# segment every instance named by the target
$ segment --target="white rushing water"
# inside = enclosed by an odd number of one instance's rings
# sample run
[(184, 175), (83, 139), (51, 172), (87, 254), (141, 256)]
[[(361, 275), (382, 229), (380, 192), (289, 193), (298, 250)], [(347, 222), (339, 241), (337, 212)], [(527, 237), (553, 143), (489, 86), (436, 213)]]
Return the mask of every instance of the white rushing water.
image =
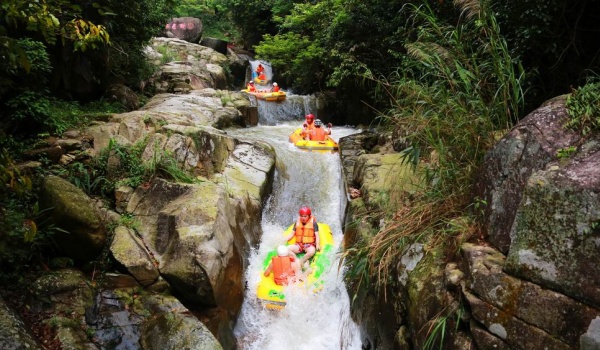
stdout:
[[(268, 125), (227, 131), (239, 139), (260, 140), (271, 144), (276, 151), (277, 163), (273, 193), (265, 206), (262, 225), (263, 237), (259, 247), (251, 253), (249, 266), (246, 272), (246, 285), (245, 299), (235, 330), (239, 350), (299, 349), (324, 350), (336, 349), (359, 350), (361, 345), (358, 327), (350, 318), (350, 300), (343, 281), (337, 254), (329, 271), (325, 275), (324, 289), (315, 295), (303, 289), (303, 283), (286, 287), (286, 307), (279, 311), (267, 310), (257, 302), (256, 289), (262, 273), (262, 263), (269, 251), (284, 242), (283, 231), (297, 219), (299, 207), (309, 205), (318, 221), (330, 224), (337, 251), (343, 238), (342, 223), (346, 199), (338, 154), (305, 152), (295, 148), (288, 140), (288, 136), (302, 124), (303, 120), (287, 121), (273, 126), (273, 120), (267, 120)], [(340, 137), (356, 133), (356, 128), (334, 127), (332, 137), (337, 141)]]

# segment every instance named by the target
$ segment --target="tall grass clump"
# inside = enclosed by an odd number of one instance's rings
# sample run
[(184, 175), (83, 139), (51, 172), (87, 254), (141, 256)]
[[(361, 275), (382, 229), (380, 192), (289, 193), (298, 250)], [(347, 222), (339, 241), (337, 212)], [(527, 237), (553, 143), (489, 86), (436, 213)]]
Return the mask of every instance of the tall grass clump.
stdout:
[[(381, 121), (409, 141), (410, 147), (404, 150), (404, 162), (412, 164), (419, 181), (419, 189), (404, 201), (390, 202), (386, 209), (389, 223), (379, 230), (362, 249), (367, 252), (369, 262), (362, 273), (375, 283), (375, 288), (381, 288), (394, 279), (390, 276), (411, 243), (422, 242), (432, 245), (445, 244), (457, 235), (472, 231), (472, 220), (457, 219), (464, 217), (472, 200), (470, 194), (474, 174), (498, 131), (509, 128), (517, 121), (523, 102), (522, 84), (524, 75), (521, 65), (512, 58), (493, 14), (485, 1), (454, 0), (454, 4), (460, 11), (460, 16), (455, 24), (442, 23), (428, 5), (406, 5), (403, 11), (410, 11), (408, 29), (411, 40), (405, 43), (406, 53), (400, 68), (391, 76), (383, 78), (371, 76), (366, 77), (378, 83), (378, 92), (390, 97), (392, 108), (381, 113)], [(353, 266), (353, 257), (362, 258), (365, 253), (346, 253), (347, 262)], [(456, 225), (456, 222), (469, 222), (469, 225)]]
[[(177, 159), (173, 153), (160, 149), (157, 144), (149, 145), (146, 137), (131, 145), (122, 145), (111, 139), (107, 147), (102, 150), (91, 166), (73, 165), (69, 170), (69, 180), (89, 194), (101, 194), (110, 196), (115, 188), (122, 185), (136, 187), (144, 183), (149, 182), (156, 178), (161, 178), (171, 181), (185, 183), (198, 183), (202, 181), (186, 170), (183, 162)], [(148, 146), (152, 147), (151, 156), (144, 160), (144, 154)]]
[(580, 133), (585, 136), (593, 132), (600, 130), (600, 81), (592, 81), (585, 85), (573, 91), (567, 99), (566, 106), (570, 119), (565, 126)]

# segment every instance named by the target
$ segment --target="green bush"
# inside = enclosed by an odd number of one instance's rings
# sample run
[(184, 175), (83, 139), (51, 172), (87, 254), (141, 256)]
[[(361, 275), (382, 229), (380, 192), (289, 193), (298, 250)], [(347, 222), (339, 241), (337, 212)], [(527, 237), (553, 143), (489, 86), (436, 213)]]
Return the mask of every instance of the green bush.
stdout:
[(30, 176), (20, 172), (12, 159), (5, 149), (0, 154), (0, 227), (3, 227), (0, 231), (0, 283), (14, 280), (23, 271), (30, 269), (33, 265), (40, 267), (48, 264), (49, 259), (53, 256), (53, 246), (52, 237), (57, 229), (46, 221), (43, 212), (39, 211), (37, 203), (37, 186)]
[(486, 152), (495, 142), (495, 132), (511, 127), (520, 115), (523, 98), (521, 83), (524, 76), (519, 62), (512, 58), (492, 12), (479, 2), (462, 2), (458, 9), (461, 16), (455, 25), (450, 25), (439, 19), (430, 7), (406, 5), (405, 9), (410, 11), (410, 25), (413, 41), (406, 45), (408, 55), (397, 72), (385, 80), (373, 75), (366, 77), (379, 83), (379, 92), (389, 97), (392, 108), (381, 114), (381, 122), (409, 140), (412, 145), (404, 151), (404, 162), (413, 163), (416, 176), (416, 191), (402, 200), (391, 201), (381, 208), (386, 224), (365, 244), (347, 258), (361, 262), (365, 254), (360, 250), (366, 250), (369, 262), (367, 271), (376, 290), (390, 283), (398, 261), (411, 243), (420, 242), (432, 246), (454, 241), (463, 241), (463, 234), (472, 234), (474, 224), (470, 219), (463, 225), (456, 225), (456, 218), (467, 215), (472, 201), (471, 190), (476, 172)]
[(567, 99), (566, 106), (568, 113), (571, 118), (565, 125), (568, 128), (578, 131), (584, 136), (596, 131), (600, 130), (600, 82), (591, 82), (573, 91)]

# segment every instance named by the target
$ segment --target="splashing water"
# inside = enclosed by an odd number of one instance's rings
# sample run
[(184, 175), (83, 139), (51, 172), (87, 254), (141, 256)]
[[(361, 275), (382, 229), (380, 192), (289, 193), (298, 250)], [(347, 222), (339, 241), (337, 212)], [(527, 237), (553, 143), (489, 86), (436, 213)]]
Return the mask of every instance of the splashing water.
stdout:
[[(338, 154), (303, 152), (288, 142), (288, 136), (303, 123), (298, 120), (273, 126), (265, 126), (227, 131), (238, 138), (266, 141), (276, 149), (277, 163), (273, 193), (267, 202), (263, 214), (263, 237), (260, 246), (251, 253), (249, 266), (246, 272), (247, 289), (244, 303), (235, 330), (239, 348), (245, 350), (294, 349), (313, 349), (320, 350), (339, 349), (356, 350), (361, 349), (360, 332), (350, 316), (350, 301), (342, 278), (343, 272), (340, 268), (337, 254), (330, 268), (325, 272), (324, 287), (318, 294), (309, 293), (303, 283), (287, 286), (285, 291), (287, 304), (282, 310), (274, 311), (265, 308), (257, 302), (256, 290), (263, 270), (263, 261), (270, 250), (283, 243), (283, 230), (297, 219), (298, 209), (303, 205), (309, 205), (318, 221), (330, 224), (337, 251), (343, 238), (342, 223), (346, 200)], [(332, 137), (336, 140), (359, 131), (353, 128), (334, 127)]]

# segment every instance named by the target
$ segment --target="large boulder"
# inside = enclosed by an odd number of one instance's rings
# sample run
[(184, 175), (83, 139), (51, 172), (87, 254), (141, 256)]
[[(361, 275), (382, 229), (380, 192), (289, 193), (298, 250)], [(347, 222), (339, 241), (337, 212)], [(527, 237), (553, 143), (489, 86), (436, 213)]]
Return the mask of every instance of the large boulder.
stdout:
[(339, 150), (346, 188), (348, 191), (348, 187), (360, 187), (359, 184), (354, 183), (355, 179), (354, 177), (355, 165), (360, 155), (368, 153), (378, 144), (378, 134), (370, 131), (364, 131), (360, 133), (340, 138), (339, 143)]
[[(489, 337), (499, 337), (504, 342), (513, 346), (520, 344), (525, 348), (539, 348), (527, 335), (536, 334), (540, 336), (539, 345), (557, 341), (557, 348), (568, 346), (579, 349), (580, 339), (585, 334), (596, 318), (600, 317), (600, 311), (569, 297), (554, 291), (542, 288), (538, 285), (512, 276), (504, 272), (505, 256), (494, 248), (469, 244), (464, 244), (462, 248), (464, 259), (464, 266), (467, 266), (468, 283), (463, 284), (468, 290), (468, 300), (475, 311), (473, 315), (476, 320), (487, 328), (487, 335), (481, 331), (472, 333), (477, 343), (487, 342)], [(484, 313), (478, 310), (499, 310), (495, 313)], [(510, 330), (518, 324), (518, 329)]]
[(107, 89), (104, 94), (105, 97), (108, 101), (120, 103), (123, 106), (129, 111), (135, 110), (139, 108), (140, 104), (139, 98), (135, 92), (128, 87), (122, 84), (111, 84)]
[(143, 349), (148, 350), (177, 349), (193, 349), (222, 350), (223, 348), (208, 328), (185, 308), (178, 300), (171, 296), (151, 295), (142, 300), (143, 309), (151, 311), (148, 313), (153, 316), (148, 318), (143, 322), (141, 327), (140, 344)]
[(200, 19), (192, 17), (181, 17), (171, 19), (168, 24), (165, 25), (165, 31), (169, 37), (173, 37), (190, 42), (197, 44), (202, 35), (202, 31), (203, 27)]
[(547, 102), (524, 118), (487, 153), (477, 181), (475, 194), (484, 204), (483, 223), (482, 228), (488, 241), (503, 253), (507, 254), (511, 243), (510, 232), (522, 197), (522, 193), (528, 179), (534, 172), (545, 168), (548, 163), (557, 159), (557, 151), (575, 144), (579, 138), (576, 133), (566, 130), (563, 126), (568, 119), (568, 115), (565, 108), (566, 97), (563, 96)]
[(101, 253), (106, 241), (107, 233), (105, 225), (101, 220), (102, 216), (91, 199), (79, 188), (67, 181), (57, 176), (48, 176), (44, 178), (40, 199), (40, 206), (42, 210), (47, 210), (52, 219), (52, 223), (61, 230), (56, 231), (54, 239), (57, 244), (66, 255), (80, 262), (85, 262), (93, 260)]
[(0, 298), (0, 348), (6, 350), (22, 350), (26, 349), (33, 350), (40, 350), (44, 348), (39, 344), (26, 326), (24, 320)]
[(527, 182), (511, 233), (512, 242), (504, 268), (507, 272), (563, 293), (600, 309), (600, 257), (597, 250), (600, 245), (600, 143), (595, 139), (582, 145), (578, 153), (570, 158), (551, 164), (545, 169), (534, 173)]
[[(45, 275), (33, 282), (30, 288), (31, 294), (28, 303), (32, 311), (38, 311), (43, 323), (53, 327), (56, 337), (63, 349), (86, 349), (90, 350), (111, 348), (134, 349), (140, 348), (140, 343), (143, 349), (223, 349), (205, 325), (194, 316), (190, 312), (182, 303), (163, 289), (160, 294), (142, 289), (130, 276), (105, 273), (102, 277), (102, 284), (98, 286), (98, 280), (90, 280), (79, 271), (68, 269), (64, 269)], [(34, 343), (28, 343), (26, 338), (22, 338), (23, 345), (27, 344), (30, 347), (18, 347), (14, 349), (37, 348)]]
[(239, 93), (232, 93), (219, 90), (206, 89), (202, 90), (196, 90), (186, 95), (162, 94), (155, 95), (142, 109), (113, 116), (108, 123), (93, 125), (85, 131), (93, 140), (93, 154), (97, 154), (103, 149), (109, 146), (111, 140), (122, 145), (130, 145), (158, 133), (198, 134), (203, 130), (218, 135), (224, 133), (214, 129), (235, 126), (244, 126), (245, 122), (240, 110), (250, 104), (246, 97)]
[(110, 249), (115, 259), (120, 262), (139, 283), (143, 286), (147, 286), (152, 284), (158, 280), (159, 276), (159, 272), (157, 267), (157, 263), (146, 247), (143, 241), (137, 235), (134, 230), (123, 226), (120, 226), (115, 229), (113, 240)]
[(157, 72), (151, 77), (151, 82), (157, 92), (169, 92), (186, 93), (190, 90), (208, 88), (223, 89), (227, 88), (227, 77), (223, 66), (227, 61), (227, 57), (211, 48), (177, 39), (161, 38), (154, 38), (150, 47), (146, 48), (145, 53), (151, 63), (157, 66)]
[[(192, 304), (216, 308), (220, 320), (214, 320), (208, 325), (221, 342), (231, 343), (233, 338), (232, 327), (239, 312), (243, 296), (243, 273), (246, 269), (251, 248), (258, 244), (261, 232), (260, 225), (263, 202), (270, 191), (274, 169), (274, 154), (272, 148), (263, 144), (254, 144), (212, 139), (206, 134), (207, 142), (197, 144), (198, 153), (210, 152), (212, 161), (211, 178), (195, 184), (177, 184), (158, 179), (148, 186), (140, 186), (131, 197), (126, 210), (140, 220), (138, 231), (144, 246), (155, 260), (161, 274), (184, 300)], [(153, 262), (151, 258), (144, 258), (146, 267)], [(130, 269), (141, 264), (128, 265)]]

